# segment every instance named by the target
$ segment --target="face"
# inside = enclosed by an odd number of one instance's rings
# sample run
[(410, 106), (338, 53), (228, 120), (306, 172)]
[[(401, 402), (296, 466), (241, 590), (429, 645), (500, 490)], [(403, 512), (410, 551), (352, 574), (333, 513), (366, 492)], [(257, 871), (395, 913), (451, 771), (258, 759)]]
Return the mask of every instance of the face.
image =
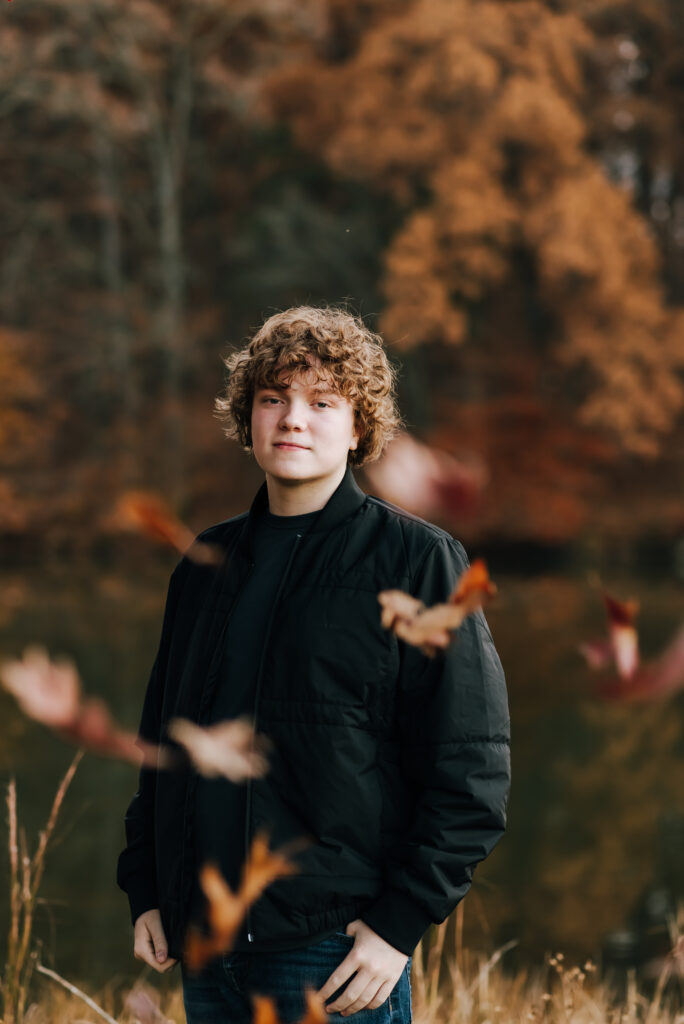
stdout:
[(347, 462), (348, 451), (357, 447), (359, 439), (351, 403), (334, 390), (329, 378), (316, 379), (316, 374), (299, 372), (291, 375), (288, 385), (281, 388), (256, 388), (253, 400), (251, 423), (253, 451), (256, 461), (265, 473), (285, 483), (318, 480), (336, 475)]

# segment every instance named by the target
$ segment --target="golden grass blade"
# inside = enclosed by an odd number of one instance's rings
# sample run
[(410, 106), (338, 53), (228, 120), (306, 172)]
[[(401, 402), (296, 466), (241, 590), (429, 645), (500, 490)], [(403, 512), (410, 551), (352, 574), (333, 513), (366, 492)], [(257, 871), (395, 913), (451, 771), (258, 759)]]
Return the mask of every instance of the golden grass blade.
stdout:
[(66, 792), (76, 770), (85, 752), (85, 748), (81, 747), (76, 753), (62, 780), (55, 796), (46, 828), (40, 832), (39, 843), (31, 865), (34, 878), (32, 897), (36, 894), (40, 884), (44, 867), (45, 853), (48, 842), (54, 830), (58, 814)]
[(11, 921), (8, 945), (8, 966), (14, 962), (19, 939), (20, 889), (18, 873), (17, 815), (16, 810), (16, 784), (13, 776), (8, 786), (7, 800), (9, 816), (9, 848), (11, 873), (10, 882)]
[(56, 981), (74, 995), (81, 999), (95, 1012), (110, 1024), (119, 1024), (116, 1020), (108, 1014), (84, 992), (71, 983), (67, 981), (54, 971), (39, 963), (35, 966), (39, 972), (44, 974)]

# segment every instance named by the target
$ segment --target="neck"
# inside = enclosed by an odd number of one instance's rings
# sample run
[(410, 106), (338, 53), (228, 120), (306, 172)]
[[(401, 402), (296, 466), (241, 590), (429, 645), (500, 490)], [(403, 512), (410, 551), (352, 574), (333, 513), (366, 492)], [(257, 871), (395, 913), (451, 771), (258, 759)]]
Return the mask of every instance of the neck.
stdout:
[(285, 480), (266, 474), (269, 508), (270, 512), (276, 515), (297, 515), (319, 510), (323, 508), (340, 483), (346, 471), (346, 463), (334, 474), (310, 480)]

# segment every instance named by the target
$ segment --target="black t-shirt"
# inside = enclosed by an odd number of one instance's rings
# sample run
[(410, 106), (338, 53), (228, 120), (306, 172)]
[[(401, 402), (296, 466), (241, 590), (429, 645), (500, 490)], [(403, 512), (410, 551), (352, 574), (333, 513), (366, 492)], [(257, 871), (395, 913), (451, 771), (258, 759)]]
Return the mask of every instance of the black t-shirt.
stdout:
[[(307, 531), (320, 510), (292, 516), (275, 515), (267, 509), (257, 520), (254, 538), (254, 566), (241, 591), (224, 634), (221, 669), (213, 704), (206, 724), (253, 713), (257, 675), (269, 618), (277, 590), (297, 535)], [(244, 838), (246, 807), (246, 782), (235, 784), (224, 778), (206, 778), (200, 775), (197, 781), (195, 813), (195, 859), (196, 869), (190, 909), (191, 921), (203, 921), (206, 901), (197, 876), (200, 865), (209, 859), (217, 862), (226, 881), (233, 891), (237, 890), (245, 854)], [(236, 951), (276, 951), (298, 948), (321, 940), (336, 930), (337, 926), (296, 941), (282, 942), (264, 940), (248, 942), (245, 920), (232, 947)]]

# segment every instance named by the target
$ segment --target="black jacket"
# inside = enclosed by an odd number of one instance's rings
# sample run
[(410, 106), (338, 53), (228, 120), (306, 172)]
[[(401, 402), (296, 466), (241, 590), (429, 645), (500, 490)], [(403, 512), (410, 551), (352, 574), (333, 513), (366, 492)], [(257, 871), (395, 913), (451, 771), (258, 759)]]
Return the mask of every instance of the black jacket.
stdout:
[[(381, 627), (378, 591), (398, 587), (430, 604), (445, 600), (469, 562), (461, 543), (442, 529), (359, 489), (350, 467), (305, 536), (297, 536), (274, 604), (255, 689), (256, 730), (270, 738), (269, 771), (264, 778), (247, 780), (245, 857), (256, 829), (267, 827), (272, 849), (303, 834), (313, 841), (294, 856), (299, 873), (273, 881), (249, 910), (247, 928), (254, 939), (306, 937), (360, 918), (398, 950), (410, 954), (431, 922), (442, 922), (469, 890), (474, 866), (489, 854), (505, 830), (510, 778), (510, 727), (505, 677), (483, 612), (468, 615), (448, 649), (431, 659)], [(178, 746), (166, 735), (166, 723), (175, 716), (205, 722), (217, 679), (222, 631), (252, 563), (250, 537), (255, 514), (269, 504), (264, 481), (249, 511), (206, 529), (198, 538), (219, 544), (226, 552), (220, 570), (182, 558), (171, 574), (160, 643), (145, 696), (139, 733), (144, 739)], [(171, 956), (180, 959), (193, 874), (193, 798), (197, 775), (188, 763), (174, 772), (141, 768), (139, 786), (125, 814), (126, 847), (118, 859), (117, 883), (128, 895), (133, 923), (144, 910), (159, 907)]]

